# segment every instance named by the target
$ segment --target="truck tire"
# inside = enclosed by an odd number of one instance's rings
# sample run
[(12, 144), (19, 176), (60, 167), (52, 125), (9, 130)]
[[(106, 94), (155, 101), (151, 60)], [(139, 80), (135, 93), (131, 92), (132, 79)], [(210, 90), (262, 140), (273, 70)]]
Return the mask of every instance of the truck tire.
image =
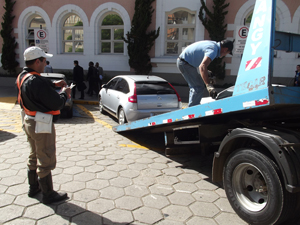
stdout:
[(281, 179), (281, 174), (276, 164), (269, 157), (254, 149), (248, 149), (242, 148), (232, 153), (226, 161), (223, 173), (223, 182), (227, 197), (231, 205), (237, 214), (244, 220), (250, 224), (262, 225), (269, 224), (279, 224), (294, 216), (294, 210), (297, 204), (297, 198), (293, 195), (285, 190), (284, 185)]

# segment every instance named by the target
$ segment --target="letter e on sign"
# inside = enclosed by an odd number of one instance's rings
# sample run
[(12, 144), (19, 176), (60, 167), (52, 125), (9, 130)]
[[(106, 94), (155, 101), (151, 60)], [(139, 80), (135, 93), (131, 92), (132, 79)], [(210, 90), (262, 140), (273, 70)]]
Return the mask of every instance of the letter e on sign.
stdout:
[(39, 39), (45, 39), (46, 37), (46, 32), (42, 30), (39, 30), (37, 33), (38, 40)]
[(247, 38), (249, 30), (248, 27), (241, 27), (238, 32), (239, 37), (242, 38), (242, 39)]

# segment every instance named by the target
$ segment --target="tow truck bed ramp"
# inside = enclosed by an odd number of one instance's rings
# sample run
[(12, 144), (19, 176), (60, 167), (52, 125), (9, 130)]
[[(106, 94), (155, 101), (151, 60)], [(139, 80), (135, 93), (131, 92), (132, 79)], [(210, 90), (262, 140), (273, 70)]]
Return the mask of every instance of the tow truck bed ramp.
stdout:
[(151, 132), (162, 132), (173, 129), (175, 127), (186, 126), (205, 123), (227, 122), (221, 120), (251, 119), (254, 120), (270, 120), (274, 119), (279, 120), (290, 118), (294, 116), (298, 116), (300, 112), (300, 88), (296, 87), (290, 87), (274, 86), (237, 96), (234, 96), (208, 103), (191, 107), (151, 117), (114, 127), (112, 128), (116, 132), (123, 132), (133, 130), (138, 130), (142, 129)]

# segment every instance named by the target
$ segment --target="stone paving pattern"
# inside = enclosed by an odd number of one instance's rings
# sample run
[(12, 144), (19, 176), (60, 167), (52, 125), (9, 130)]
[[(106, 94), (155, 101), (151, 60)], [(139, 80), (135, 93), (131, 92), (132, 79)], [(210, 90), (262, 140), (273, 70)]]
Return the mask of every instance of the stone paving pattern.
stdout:
[[(134, 142), (129, 138), (113, 132), (111, 127), (117, 124), (112, 117), (99, 114), (98, 105), (87, 105), (75, 106), (82, 116), (69, 119), (62, 119), (56, 124), (57, 142), (57, 168), (52, 172), (53, 176), (54, 188), (68, 193), (69, 197), (67, 201), (49, 205), (40, 204), (41, 194), (34, 198), (27, 197), (28, 186), (26, 165), (29, 149), (25, 134), (20, 128), (19, 106), (16, 105), (12, 110), (0, 110), (0, 224), (11, 225), (50, 225), (65, 224), (78, 225), (125, 224), (194, 225), (202, 224), (207, 225), (241, 225), (246, 223), (237, 216), (231, 207), (222, 188), (211, 182), (211, 175), (212, 155), (205, 157), (198, 155), (185, 155), (165, 157), (161, 141), (152, 135), (138, 137), (139, 143)], [(147, 149), (139, 144), (156, 143), (158, 147)]]

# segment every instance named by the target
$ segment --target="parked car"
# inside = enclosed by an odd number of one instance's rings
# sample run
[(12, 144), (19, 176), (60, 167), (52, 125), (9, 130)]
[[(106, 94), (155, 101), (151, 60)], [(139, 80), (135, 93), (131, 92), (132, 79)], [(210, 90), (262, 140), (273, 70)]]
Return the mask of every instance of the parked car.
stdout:
[[(73, 100), (71, 95), (70, 98), (68, 98), (63, 109), (61, 110), (61, 114), (63, 115), (65, 114), (67, 118), (72, 118), (73, 116)], [(52, 81), (61, 80), (63, 79), (69, 86), (69, 83), (65, 75), (64, 74), (54, 73), (41, 73), (41, 76), (45, 77), (51, 80)], [(56, 87), (56, 91), (59, 92), (61, 89), (61, 87)], [(74, 88), (76, 88), (75, 86)]]
[(114, 116), (118, 119), (119, 124), (122, 124), (144, 118), (180, 109), (182, 106), (181, 99), (177, 92), (172, 85), (160, 77), (147, 75), (120, 75), (111, 79), (108, 83), (103, 85), (99, 93), (99, 109), (101, 114), (107, 112)]

